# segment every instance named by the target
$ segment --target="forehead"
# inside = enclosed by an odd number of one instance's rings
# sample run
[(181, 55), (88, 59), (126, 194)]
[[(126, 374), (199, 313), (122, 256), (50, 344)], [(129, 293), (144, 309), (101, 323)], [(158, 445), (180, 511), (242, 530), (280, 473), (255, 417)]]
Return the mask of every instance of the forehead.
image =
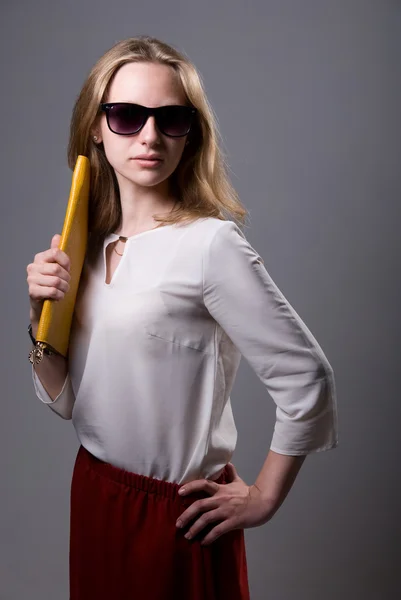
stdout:
[(112, 81), (106, 102), (132, 102), (152, 107), (169, 104), (184, 104), (187, 100), (180, 80), (173, 68), (168, 66), (154, 63), (140, 63), (128, 63), (119, 68)]

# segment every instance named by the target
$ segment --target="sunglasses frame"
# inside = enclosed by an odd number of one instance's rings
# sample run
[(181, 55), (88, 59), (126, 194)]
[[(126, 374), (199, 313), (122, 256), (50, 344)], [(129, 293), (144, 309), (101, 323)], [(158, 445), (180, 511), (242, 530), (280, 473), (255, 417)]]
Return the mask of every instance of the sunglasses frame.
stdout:
[[(109, 103), (101, 103), (99, 109), (106, 113), (107, 125), (112, 132), (118, 135), (134, 135), (140, 132), (145, 125), (150, 115), (155, 117), (156, 124), (161, 133), (169, 137), (176, 138), (183, 137), (189, 133), (193, 124), (193, 116), (197, 113), (197, 109), (186, 105), (169, 105), (151, 108), (134, 103), (126, 102), (113, 102)], [(144, 122), (139, 128), (139, 129), (131, 133), (120, 133), (113, 130), (110, 125), (109, 118), (109, 109), (114, 106), (120, 106), (118, 105), (138, 106), (144, 112), (145, 116)], [(178, 107), (188, 109), (191, 115), (191, 121), (187, 132), (183, 134), (176, 136), (165, 133), (159, 126), (158, 116), (162, 110), (170, 107)]]

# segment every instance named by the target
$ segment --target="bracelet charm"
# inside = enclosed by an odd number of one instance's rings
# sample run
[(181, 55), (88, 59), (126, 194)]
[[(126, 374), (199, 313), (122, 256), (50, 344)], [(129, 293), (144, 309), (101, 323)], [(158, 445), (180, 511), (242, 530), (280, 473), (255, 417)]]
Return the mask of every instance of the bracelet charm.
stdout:
[(27, 329), (34, 347), (30, 352), (28, 356), (30, 363), (33, 364), (34, 362), (37, 364), (41, 362), (43, 358), (43, 354), (49, 355), (49, 356), (55, 353), (48, 348), (43, 342), (37, 342), (32, 333), (32, 326), (30, 323)]

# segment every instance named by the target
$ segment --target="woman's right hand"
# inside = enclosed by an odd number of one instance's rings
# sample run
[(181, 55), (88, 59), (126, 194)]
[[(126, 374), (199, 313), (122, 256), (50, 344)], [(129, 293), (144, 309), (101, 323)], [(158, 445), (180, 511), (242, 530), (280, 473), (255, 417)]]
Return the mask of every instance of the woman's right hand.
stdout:
[(52, 239), (50, 249), (46, 250), (35, 255), (33, 263), (27, 264), (27, 279), (29, 290), (29, 296), (31, 309), (30, 312), (31, 323), (38, 323), (40, 318), (44, 300), (49, 299), (57, 301), (63, 299), (70, 286), (70, 260), (68, 255), (58, 248), (61, 238), (61, 234), (55, 234)]

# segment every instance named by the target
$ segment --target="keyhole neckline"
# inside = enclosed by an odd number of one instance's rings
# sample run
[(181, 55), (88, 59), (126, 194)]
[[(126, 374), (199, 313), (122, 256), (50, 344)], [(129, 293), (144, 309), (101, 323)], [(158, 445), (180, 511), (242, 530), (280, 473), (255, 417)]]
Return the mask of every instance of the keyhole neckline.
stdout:
[(110, 233), (105, 237), (104, 242), (105, 245), (110, 242), (119, 240), (122, 237), (126, 244), (131, 240), (147, 235), (154, 232), (163, 230), (171, 228), (176, 226), (176, 223), (166, 225), (162, 226), (157, 226), (153, 228), (134, 234), (130, 236), (122, 236), (119, 234), (114, 233)]
[(115, 233), (111, 233), (106, 236), (104, 240), (103, 247), (103, 286), (109, 288), (113, 288), (116, 277), (121, 269), (126, 257), (129, 245), (131, 241), (149, 234), (169, 228), (175, 227), (176, 223), (166, 225), (146, 230), (130, 236), (123, 236), (127, 239), (124, 243), (124, 252), (120, 255), (120, 259), (109, 283), (106, 283), (107, 264), (106, 261), (106, 250), (108, 245), (115, 241), (119, 240), (121, 236)]

